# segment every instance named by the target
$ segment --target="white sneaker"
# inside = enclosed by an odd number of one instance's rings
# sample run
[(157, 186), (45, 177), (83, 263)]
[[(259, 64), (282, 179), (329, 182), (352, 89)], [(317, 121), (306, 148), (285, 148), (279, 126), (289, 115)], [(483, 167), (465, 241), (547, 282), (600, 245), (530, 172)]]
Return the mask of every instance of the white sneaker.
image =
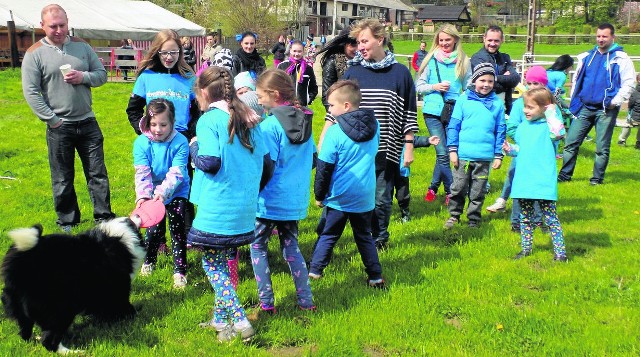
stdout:
[(493, 213), (504, 211), (506, 207), (506, 202), (507, 201), (500, 197), (496, 199), (495, 203), (487, 207), (486, 210)]
[(187, 281), (186, 276), (180, 273), (176, 273), (174, 274), (173, 275), (173, 282), (174, 280), (173, 288), (176, 289), (183, 289), (187, 286)]
[(149, 276), (151, 275), (155, 268), (155, 264), (143, 264), (140, 271), (140, 276), (145, 276), (143, 277)]

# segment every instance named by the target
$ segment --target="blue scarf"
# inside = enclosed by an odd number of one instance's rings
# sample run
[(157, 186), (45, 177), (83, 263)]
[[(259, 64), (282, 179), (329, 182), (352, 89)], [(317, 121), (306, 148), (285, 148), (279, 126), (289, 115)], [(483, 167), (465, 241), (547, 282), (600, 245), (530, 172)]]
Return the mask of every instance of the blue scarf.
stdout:
[(480, 94), (476, 92), (474, 88), (469, 87), (467, 91), (467, 95), (468, 99), (481, 102), (488, 110), (491, 110), (493, 106), (493, 95), (492, 97), (493, 92), (488, 93), (490, 94), (484, 95)]
[(360, 51), (356, 51), (356, 54), (354, 58), (348, 61), (348, 66), (352, 66), (361, 65), (366, 68), (373, 69), (382, 69), (390, 66), (397, 62), (393, 53), (389, 51), (385, 51), (386, 55), (385, 58), (378, 62), (370, 62), (364, 59)]

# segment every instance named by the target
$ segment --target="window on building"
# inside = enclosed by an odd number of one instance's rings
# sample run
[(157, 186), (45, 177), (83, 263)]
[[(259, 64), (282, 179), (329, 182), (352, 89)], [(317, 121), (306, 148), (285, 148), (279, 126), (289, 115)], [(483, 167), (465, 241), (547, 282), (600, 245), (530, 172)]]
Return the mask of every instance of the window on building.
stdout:
[(327, 3), (325, 2), (320, 2), (320, 11), (319, 15), (324, 16), (328, 15), (327, 14)]
[(342, 4), (341, 10), (344, 12), (348, 11), (348, 9), (349, 5), (347, 4)]

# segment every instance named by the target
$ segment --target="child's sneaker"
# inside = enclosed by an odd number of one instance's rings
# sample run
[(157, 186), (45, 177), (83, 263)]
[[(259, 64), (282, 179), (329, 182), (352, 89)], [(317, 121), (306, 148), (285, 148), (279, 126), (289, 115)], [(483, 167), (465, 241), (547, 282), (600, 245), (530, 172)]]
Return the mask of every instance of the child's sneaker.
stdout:
[(487, 207), (486, 210), (493, 213), (504, 211), (506, 207), (506, 200), (501, 197), (498, 197), (495, 202), (495, 203)]
[(555, 254), (553, 260), (556, 261), (563, 262), (567, 262), (568, 260), (567, 256), (565, 255), (561, 255)]
[(455, 225), (459, 223), (459, 219), (456, 217), (451, 216), (446, 222), (445, 221), (443, 228), (448, 230), (449, 229), (453, 228)]
[(313, 313), (317, 312), (317, 307), (314, 305), (308, 307), (298, 306), (300, 310), (304, 311), (308, 311)]
[(618, 140), (617, 143), (617, 145), (621, 146), (625, 146), (626, 145), (626, 141), (624, 140)]
[(411, 217), (410, 213), (408, 209), (405, 209), (401, 210), (401, 223), (403, 223), (403, 224), (408, 222), (411, 221)]
[(429, 202), (433, 202), (436, 198), (437, 196), (435, 191), (429, 188), (424, 198), (425, 201)]
[(142, 265), (140, 272), (140, 276), (146, 277), (151, 275), (155, 268), (155, 264), (151, 263), (152, 264), (146, 264), (146, 263)]
[(524, 250), (520, 252), (512, 259), (517, 260), (518, 260), (531, 255), (532, 253), (532, 251), (530, 250)]
[(308, 277), (313, 279), (316, 280), (320, 279), (323, 276), (320, 274), (318, 274), (310, 272), (308, 273)]
[(381, 278), (379, 279), (368, 279), (367, 282), (370, 288), (371, 287), (377, 289), (386, 290), (386, 285), (383, 279)]
[(275, 306), (261, 303), (260, 306), (261, 312), (263, 312), (269, 315), (276, 315), (277, 313)]
[(445, 201), (445, 206), (448, 206), (450, 201), (451, 195), (452, 194), (446, 194)]
[(230, 327), (231, 326), (227, 323), (217, 323), (212, 319), (206, 322), (200, 323), (197, 325), (201, 328), (210, 329), (214, 329), (219, 332)]
[(173, 282), (174, 280), (173, 288), (176, 289), (183, 289), (185, 288), (187, 284), (187, 280), (184, 274), (179, 273), (175, 273), (174, 275), (173, 273)]

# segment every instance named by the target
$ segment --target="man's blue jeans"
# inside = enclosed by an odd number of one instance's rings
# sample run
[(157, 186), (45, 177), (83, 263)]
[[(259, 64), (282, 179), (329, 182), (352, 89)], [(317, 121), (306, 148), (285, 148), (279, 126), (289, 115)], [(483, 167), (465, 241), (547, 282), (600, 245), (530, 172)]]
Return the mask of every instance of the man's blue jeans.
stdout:
[(95, 220), (108, 219), (115, 217), (111, 210), (109, 181), (104, 159), (103, 142), (103, 135), (95, 118), (89, 118), (79, 121), (66, 121), (60, 126), (56, 128), (48, 127), (46, 135), (51, 176), (55, 211), (58, 217), (57, 224), (62, 225), (74, 225), (80, 223), (80, 211), (74, 186), (74, 171), (75, 153), (77, 151), (81, 161), (88, 188), (89, 194), (94, 207), (93, 216)]
[(603, 183), (605, 173), (609, 160), (611, 140), (619, 108), (603, 110), (601, 109), (593, 110), (583, 107), (573, 121), (568, 131), (563, 154), (563, 164), (558, 177), (561, 181), (567, 181), (571, 179), (573, 175), (580, 146), (588, 133), (595, 126), (596, 132), (595, 145), (596, 143), (595, 160), (593, 170), (593, 174), (590, 180), (591, 183)]
[(449, 194), (452, 181), (453, 181), (453, 176), (450, 164), (449, 155), (446, 146), (446, 131), (439, 119), (425, 113), (425, 124), (431, 136), (438, 136), (440, 139), (440, 143), (435, 146), (436, 154), (436, 162), (434, 168), (432, 179), (429, 189), (432, 189), (436, 194), (441, 183), (443, 183), (445, 193)]

